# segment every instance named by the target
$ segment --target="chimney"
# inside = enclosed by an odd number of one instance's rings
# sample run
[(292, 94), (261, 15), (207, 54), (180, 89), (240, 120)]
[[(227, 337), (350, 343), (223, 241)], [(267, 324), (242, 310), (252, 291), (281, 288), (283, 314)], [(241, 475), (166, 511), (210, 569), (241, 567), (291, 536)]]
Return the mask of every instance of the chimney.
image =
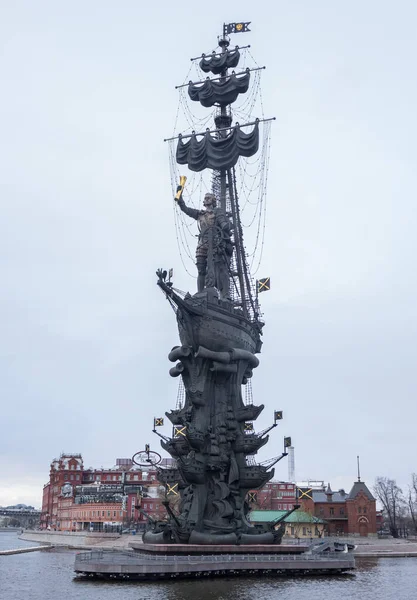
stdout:
[(288, 447), (288, 481), (292, 483), (295, 483), (295, 465), (294, 448), (295, 447), (292, 446)]

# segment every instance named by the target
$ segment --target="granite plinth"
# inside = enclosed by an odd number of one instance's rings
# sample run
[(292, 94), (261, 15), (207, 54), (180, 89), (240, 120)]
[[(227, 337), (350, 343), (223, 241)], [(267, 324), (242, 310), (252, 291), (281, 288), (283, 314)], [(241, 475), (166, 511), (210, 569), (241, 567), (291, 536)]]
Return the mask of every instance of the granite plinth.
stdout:
[(263, 554), (285, 554), (296, 555), (304, 552), (310, 547), (307, 545), (284, 544), (276, 545), (209, 545), (185, 544), (149, 544), (137, 542), (132, 542), (128, 544), (133, 549), (142, 553), (149, 553), (167, 555), (203, 555), (226, 554), (250, 554), (254, 555)]

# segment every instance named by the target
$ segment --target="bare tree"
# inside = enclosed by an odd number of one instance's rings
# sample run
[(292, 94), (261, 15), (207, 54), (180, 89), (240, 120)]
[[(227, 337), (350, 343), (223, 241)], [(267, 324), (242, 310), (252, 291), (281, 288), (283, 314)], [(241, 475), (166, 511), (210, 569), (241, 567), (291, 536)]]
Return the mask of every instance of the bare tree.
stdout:
[(414, 531), (417, 535), (417, 474), (413, 473), (412, 475), (411, 486), (409, 487), (409, 491), (407, 501), (411, 519), (413, 524)]
[(374, 488), (374, 492), (377, 498), (381, 503), (383, 507), (391, 534), (395, 538), (399, 538), (399, 522), (404, 512), (405, 502), (402, 490), (397, 486), (396, 481), (385, 477), (377, 477)]

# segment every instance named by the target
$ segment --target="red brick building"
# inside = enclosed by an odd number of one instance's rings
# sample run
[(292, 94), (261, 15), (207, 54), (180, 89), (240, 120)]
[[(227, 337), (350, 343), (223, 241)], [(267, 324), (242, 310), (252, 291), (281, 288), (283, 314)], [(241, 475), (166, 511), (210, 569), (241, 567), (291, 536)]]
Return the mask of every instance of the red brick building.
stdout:
[(291, 510), (296, 502), (296, 486), (294, 483), (278, 481), (271, 481), (266, 483), (264, 487), (258, 490), (254, 490), (249, 493), (249, 499), (252, 507), (262, 510)]
[(375, 535), (377, 531), (377, 520), (376, 501), (369, 490), (365, 483), (357, 480), (348, 494), (342, 489), (334, 492), (329, 485), (320, 489), (304, 486), (299, 488), (299, 502), (303, 510), (326, 521), (326, 531), (328, 535), (358, 535), (362, 536)]
[(49, 481), (43, 488), (43, 494), (41, 520), (41, 528), (48, 528), (65, 531), (85, 530), (90, 531), (110, 531), (127, 527), (144, 528), (148, 515), (155, 519), (162, 519), (167, 515), (162, 502), (165, 490), (157, 480), (156, 470), (151, 468), (142, 468), (134, 466), (130, 459), (117, 459), (115, 468), (85, 469), (81, 454), (62, 454), (59, 459), (55, 459), (51, 462)]

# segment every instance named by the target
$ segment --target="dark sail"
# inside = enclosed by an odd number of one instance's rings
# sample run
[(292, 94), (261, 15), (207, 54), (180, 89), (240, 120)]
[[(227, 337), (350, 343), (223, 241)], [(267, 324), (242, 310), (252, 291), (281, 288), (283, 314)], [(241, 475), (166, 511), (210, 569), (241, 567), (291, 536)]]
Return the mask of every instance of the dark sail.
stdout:
[(239, 156), (249, 157), (253, 156), (257, 151), (259, 146), (259, 127), (257, 122), (254, 127), (253, 131), (249, 133), (244, 133), (237, 125), (233, 130), (231, 134), (223, 138), (214, 138), (207, 132), (199, 141), (195, 134), (185, 143), (179, 137), (176, 155), (176, 160), (178, 164), (188, 164), (189, 170), (198, 172), (207, 168), (215, 170), (226, 170), (232, 168), (237, 162)]
[(207, 73), (211, 72), (214, 74), (221, 74), (225, 69), (230, 68), (235, 68), (238, 64), (240, 58), (240, 54), (238, 50), (235, 50), (231, 52), (227, 51), (219, 55), (209, 57), (205, 57), (200, 61), (199, 65), (202, 70)]
[(234, 73), (225, 81), (213, 81), (208, 79), (201, 84), (194, 84), (190, 81), (188, 92), (192, 101), (199, 101), (205, 107), (211, 107), (216, 103), (222, 106), (226, 106), (235, 102), (239, 94), (244, 93), (248, 90), (251, 73), (247, 72), (242, 76), (237, 77)]

